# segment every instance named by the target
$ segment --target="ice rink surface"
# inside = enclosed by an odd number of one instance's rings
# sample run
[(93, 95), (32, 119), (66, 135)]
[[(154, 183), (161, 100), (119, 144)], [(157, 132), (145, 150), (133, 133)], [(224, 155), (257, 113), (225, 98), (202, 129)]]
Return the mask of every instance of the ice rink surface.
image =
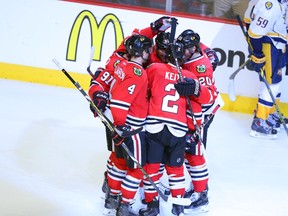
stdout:
[[(104, 135), (104, 127), (100, 121), (92, 116), (87, 102), (77, 89), (71, 89), (0, 79), (0, 134), (0, 216), (101, 216), (104, 202), (101, 188), (106, 160), (108, 156)], [(209, 132), (208, 145), (206, 153), (210, 176), (209, 186), (210, 206), (210, 211), (200, 215), (207, 216), (288, 216), (288, 211), (287, 203), (288, 199), (288, 139), (284, 129), (279, 134), (277, 140), (266, 140), (249, 137), (252, 115), (248, 115), (223, 111), (219, 111), (216, 116)], [(161, 201), (161, 216), (170, 216), (170, 205)], [(191, 179), (187, 175), (187, 182)]]

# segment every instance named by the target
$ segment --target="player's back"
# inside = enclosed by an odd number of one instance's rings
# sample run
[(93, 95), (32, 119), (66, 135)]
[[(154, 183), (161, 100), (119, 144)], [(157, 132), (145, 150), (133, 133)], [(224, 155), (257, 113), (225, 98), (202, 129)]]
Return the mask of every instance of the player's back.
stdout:
[(114, 77), (115, 79), (111, 85), (110, 94), (111, 92), (110, 107), (114, 120), (115, 125), (120, 125), (126, 123), (133, 127), (137, 127), (144, 126), (148, 110), (148, 101), (147, 99), (148, 83), (146, 71), (144, 70), (142, 66), (136, 63), (124, 60), (117, 66), (114, 72)]
[(171, 64), (159, 63), (155, 63), (150, 65), (147, 69), (149, 90), (151, 91), (149, 101), (149, 111), (146, 124), (146, 128), (148, 132), (153, 132), (153, 133), (161, 131), (165, 124), (169, 128), (170, 132), (177, 137), (184, 136), (187, 130), (186, 102), (185, 97), (180, 97), (175, 88), (174, 85), (179, 78), (178, 72), (176, 67)]

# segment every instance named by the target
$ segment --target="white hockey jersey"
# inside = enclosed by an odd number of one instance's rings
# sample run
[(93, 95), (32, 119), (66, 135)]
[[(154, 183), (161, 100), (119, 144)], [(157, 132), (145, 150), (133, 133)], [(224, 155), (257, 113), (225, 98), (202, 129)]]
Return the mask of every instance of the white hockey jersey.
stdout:
[(287, 35), (287, 0), (283, 0), (281, 4), (276, 0), (251, 0), (247, 9), (244, 16), (244, 21), (249, 24), (249, 28), (248, 33), (250, 37), (255, 38), (260, 38), (264, 36), (268, 38), (274, 45), (277, 49), (282, 49), (284, 53), (288, 38)]

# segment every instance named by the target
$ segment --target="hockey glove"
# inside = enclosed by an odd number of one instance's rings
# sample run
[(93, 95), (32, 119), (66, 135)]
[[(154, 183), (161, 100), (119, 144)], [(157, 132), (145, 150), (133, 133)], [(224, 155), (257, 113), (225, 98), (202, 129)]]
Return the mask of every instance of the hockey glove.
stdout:
[(254, 69), (255, 71), (259, 73), (263, 67), (264, 67), (266, 62), (265, 61), (265, 57), (263, 53), (254, 53), (256, 52), (252, 53), (250, 59), (249, 63), (248, 63), (250, 68)]
[[(93, 97), (92, 100), (96, 107), (102, 112), (106, 111), (105, 110), (108, 99), (108, 94), (105, 92), (101, 91), (97, 91), (93, 93)], [(91, 105), (90, 104), (90, 109), (94, 115), (94, 117), (97, 117), (97, 113), (95, 108)]]
[(151, 30), (152, 28), (153, 33), (154, 33), (158, 34), (157, 33), (166, 31), (167, 29), (171, 27), (171, 17), (167, 16), (164, 16), (160, 18), (150, 24)]
[(209, 59), (212, 65), (213, 69), (214, 72), (219, 63), (219, 59), (215, 51), (211, 49), (208, 48), (204, 50), (204, 51)]
[(190, 151), (188, 150), (195, 148), (196, 144), (197, 145), (199, 141), (199, 135), (194, 133), (196, 132), (194, 131), (190, 131), (192, 130), (188, 131), (185, 137), (186, 138), (185, 149), (186, 151)]
[[(113, 140), (115, 145), (117, 146), (121, 145), (124, 141), (125, 138), (121, 137), (117, 132), (112, 132), (111, 136)], [(131, 129), (131, 127), (125, 124), (123, 125), (116, 126), (117, 130), (122, 131), (130, 131)]]
[(184, 81), (180, 82), (179, 82), (175, 84), (174, 85), (178, 93), (183, 96), (190, 96), (199, 97), (200, 91), (200, 83), (196, 80), (189, 78), (184, 78)]

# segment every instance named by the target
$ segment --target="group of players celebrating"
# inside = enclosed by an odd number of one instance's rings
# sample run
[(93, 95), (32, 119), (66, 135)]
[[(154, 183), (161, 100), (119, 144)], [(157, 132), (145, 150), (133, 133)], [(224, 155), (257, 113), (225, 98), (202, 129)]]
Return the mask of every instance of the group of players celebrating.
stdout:
[[(207, 139), (207, 130), (214, 117), (216, 108), (223, 106), (223, 102), (214, 82), (213, 73), (217, 66), (219, 59), (213, 50), (201, 43), (199, 34), (190, 29), (185, 30), (176, 38), (172, 35), (171, 21), (173, 17), (164, 16), (151, 23), (149, 27), (140, 30), (136, 28), (131, 35), (125, 38), (120, 46), (112, 54), (106, 62), (105, 68), (98, 68), (94, 75), (88, 92), (93, 102), (113, 123), (117, 130), (122, 132), (135, 130), (142, 128), (140, 132), (129, 137), (122, 137), (116, 132), (112, 133), (106, 128), (107, 145), (110, 155), (106, 165), (105, 180), (106, 185), (105, 196), (104, 215), (131, 216), (137, 215), (144, 216), (153, 216), (160, 215), (159, 196), (155, 186), (159, 188), (160, 180), (165, 169), (167, 174), (171, 196), (175, 198), (189, 198), (192, 203), (188, 206), (173, 203), (171, 211), (173, 215), (180, 215), (189, 214), (194, 211), (208, 211), (208, 169), (204, 155)], [(145, 207), (136, 212), (130, 207), (136, 194), (139, 189), (144, 190), (145, 197), (143, 201)], [(191, 188), (185, 192), (185, 167), (191, 177)], [(97, 114), (94, 108), (90, 107), (96, 118)], [(128, 148), (129, 154), (123, 144)], [(166, 32), (169, 28), (171, 32)], [(139, 162), (135, 164), (135, 159)], [(148, 174), (149, 178), (143, 174)]]
[[(89, 94), (95, 106), (107, 116), (113, 123), (118, 132), (130, 132), (134, 130), (141, 131), (129, 137), (120, 137), (121, 133), (111, 132), (106, 128), (107, 145), (110, 155), (107, 160), (104, 184), (105, 194), (104, 215), (128, 216), (155, 216), (160, 214), (158, 190), (161, 184), (160, 180), (165, 169), (168, 178), (170, 195), (174, 198), (191, 200), (189, 205), (181, 205), (181, 202), (173, 203), (171, 211), (173, 215), (180, 215), (189, 214), (197, 211), (208, 212), (208, 181), (209, 175), (204, 153), (206, 148), (207, 138), (207, 131), (217, 110), (224, 105), (221, 97), (215, 85), (213, 74), (219, 61), (215, 52), (200, 41), (200, 35), (191, 29), (187, 29), (175, 38), (175, 30), (171, 28), (173, 17), (164, 16), (151, 23), (149, 27), (140, 30), (136, 28), (132, 34), (124, 39), (122, 43), (112, 54), (106, 62), (105, 68), (98, 68), (93, 77), (89, 90)], [(273, 0), (269, 1), (261, 0), (254, 0), (250, 3), (245, 15), (248, 30), (247, 39), (250, 49), (250, 64), (255, 71), (265, 75), (278, 104), (280, 97), (279, 84), (281, 80), (281, 70), (287, 63), (287, 46), (286, 29), (287, 25), (282, 16), (287, 13), (287, 1)], [(261, 87), (256, 111), (251, 128), (251, 135), (257, 137), (275, 137), (280, 124), (281, 113), (276, 113), (267, 88)], [(131, 207), (138, 190), (144, 191), (144, 197), (140, 200), (146, 206), (135, 212)], [(191, 181), (191, 187), (185, 191), (185, 170), (189, 173)], [(97, 118), (96, 108), (91, 105), (91, 110)], [(282, 122), (288, 123), (287, 119), (283, 117)], [(261, 85), (264, 77), (260, 76)], [(279, 32), (274, 35), (268, 32)]]

